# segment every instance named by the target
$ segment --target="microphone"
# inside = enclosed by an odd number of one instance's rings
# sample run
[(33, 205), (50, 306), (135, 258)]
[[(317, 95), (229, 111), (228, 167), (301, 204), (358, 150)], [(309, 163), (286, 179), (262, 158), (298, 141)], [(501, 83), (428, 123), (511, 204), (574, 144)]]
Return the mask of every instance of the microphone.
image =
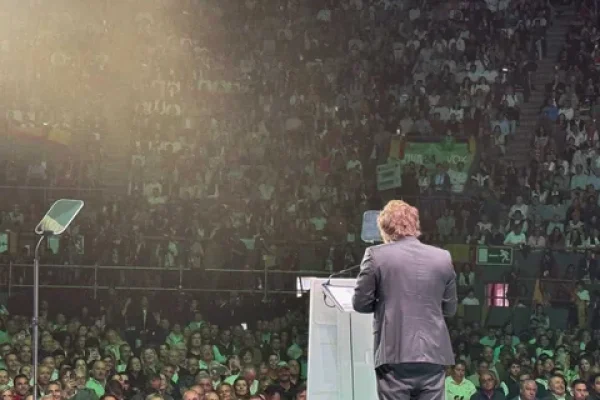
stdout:
[(330, 282), (331, 278), (345, 274), (345, 273), (353, 271), (361, 267), (361, 264), (357, 264), (341, 270), (333, 273), (329, 276), (327, 282), (323, 284), (326, 285), (330, 285)]

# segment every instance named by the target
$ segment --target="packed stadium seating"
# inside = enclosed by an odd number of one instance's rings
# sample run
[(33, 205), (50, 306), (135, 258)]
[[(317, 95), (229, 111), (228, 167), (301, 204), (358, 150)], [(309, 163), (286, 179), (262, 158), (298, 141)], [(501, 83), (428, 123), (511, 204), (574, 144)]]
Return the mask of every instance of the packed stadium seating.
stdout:
[[(49, 398), (94, 397), (228, 400), (237, 398), (304, 399), (306, 370), (306, 302), (295, 297), (297, 276), (326, 274), (359, 263), (365, 244), (360, 241), (361, 215), (398, 196), (420, 208), (423, 240), (449, 249), (455, 261), (462, 306), (458, 317), (449, 322), (457, 360), (446, 381), (446, 398), (489, 396), (488, 377), (495, 379), (494, 400), (527, 396), (518, 383), (535, 378), (537, 398), (565, 399), (565, 382), (578, 400), (577, 381), (585, 380), (591, 396), (598, 397), (599, 295), (592, 290), (600, 277), (595, 256), (600, 237), (598, 132), (597, 9), (592, 1), (564, 2), (533, 1), (287, 0), (181, 0), (73, 1), (6, 0), (1, 10), (0, 71), (4, 167), (1, 183), (0, 281), (11, 296), (0, 310), (0, 395), (22, 400), (31, 392), (31, 335), (25, 314), (30, 307), (32, 228), (52, 201), (63, 196), (85, 198), (85, 210), (65, 236), (50, 241), (44, 252), (41, 352), (38, 393)], [(506, 265), (481, 269), (495, 249), (506, 251)], [(539, 305), (521, 324), (523, 312)], [(147, 297), (144, 288), (164, 291)]]

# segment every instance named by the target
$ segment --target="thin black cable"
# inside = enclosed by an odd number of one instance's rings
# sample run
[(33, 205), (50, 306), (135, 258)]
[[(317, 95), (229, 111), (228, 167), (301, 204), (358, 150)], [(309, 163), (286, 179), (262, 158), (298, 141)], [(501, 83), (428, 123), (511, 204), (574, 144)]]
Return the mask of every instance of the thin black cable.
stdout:
[[(332, 304), (328, 304), (327, 299), (327, 293), (324, 291), (323, 293), (325, 306), (326, 305), (329, 308), (335, 308), (336, 306), (336, 304), (330, 305)], [(323, 287), (328, 286), (337, 286), (335, 285), (330, 284), (331, 276), (330, 276), (327, 282), (323, 284)], [(356, 267), (358, 266), (354, 266), (353, 268)], [(347, 272), (349, 271), (344, 271)], [(341, 270), (340, 272), (342, 272)]]
[(327, 295), (328, 294), (324, 293), (324, 304), (329, 308), (335, 308), (336, 306), (335, 304), (331, 305), (332, 304), (328, 304), (327, 299)]

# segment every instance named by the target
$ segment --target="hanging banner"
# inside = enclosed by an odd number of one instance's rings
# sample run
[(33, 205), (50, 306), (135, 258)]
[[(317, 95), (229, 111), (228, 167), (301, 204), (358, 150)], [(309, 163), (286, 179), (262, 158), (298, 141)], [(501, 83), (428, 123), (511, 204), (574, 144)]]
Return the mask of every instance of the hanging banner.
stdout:
[(473, 159), (473, 155), (470, 148), (469, 142), (457, 142), (451, 139), (438, 142), (415, 142), (407, 141), (402, 138), (393, 138), (391, 142), (389, 155), (391, 160), (395, 160), (402, 165), (412, 162), (417, 166), (424, 165), (430, 173), (434, 173), (437, 163), (446, 163), (451, 168), (455, 167), (458, 163), (463, 163), (465, 172), (469, 170)]
[(402, 168), (401, 163), (394, 161), (389, 163), (377, 166), (376, 172), (377, 180), (377, 189), (380, 191), (401, 187), (402, 183), (401, 175), (402, 173)]
[(38, 142), (46, 144), (54, 144), (64, 146), (69, 146), (71, 143), (72, 133), (69, 129), (58, 127), (53, 127), (49, 130), (43, 127), (33, 126), (9, 126), (7, 134), (21, 140), (26, 140), (32, 142)]

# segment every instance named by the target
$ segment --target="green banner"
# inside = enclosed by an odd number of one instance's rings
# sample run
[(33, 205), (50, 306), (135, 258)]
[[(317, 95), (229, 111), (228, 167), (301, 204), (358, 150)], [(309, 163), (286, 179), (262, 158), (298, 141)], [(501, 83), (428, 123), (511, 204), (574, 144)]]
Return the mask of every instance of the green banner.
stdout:
[(401, 163), (405, 164), (413, 162), (417, 165), (425, 165), (431, 174), (435, 172), (436, 164), (441, 163), (447, 163), (450, 168), (454, 167), (461, 161), (464, 165), (464, 171), (469, 171), (471, 164), (473, 160), (473, 156), (470, 152), (469, 143), (458, 143), (451, 140), (433, 143), (413, 142), (409, 142), (405, 143)]

